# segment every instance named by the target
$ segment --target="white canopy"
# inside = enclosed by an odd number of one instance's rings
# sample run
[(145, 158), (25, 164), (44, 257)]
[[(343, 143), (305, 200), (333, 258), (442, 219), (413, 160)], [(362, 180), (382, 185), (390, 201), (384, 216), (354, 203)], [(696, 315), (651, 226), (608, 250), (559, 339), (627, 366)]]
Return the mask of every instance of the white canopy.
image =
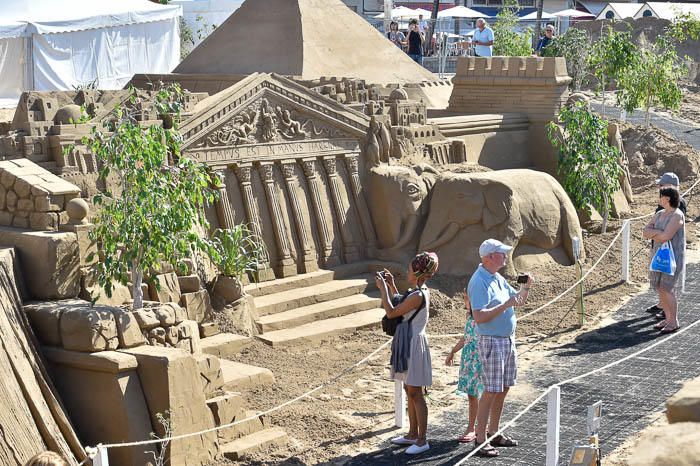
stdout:
[(593, 18), (596, 16), (593, 14), (582, 11), (573, 9), (566, 9), (551, 14), (558, 17), (581, 18)]
[[(537, 18), (537, 11), (535, 11), (531, 13), (526, 15), (519, 18), (519, 20), (536, 20)], [(541, 19), (546, 20), (555, 19), (558, 17), (554, 15), (543, 11), (542, 14)]]
[[(402, 6), (400, 6), (392, 9), (391, 14), (392, 19), (403, 18), (414, 18), (412, 17), (418, 18), (418, 15), (415, 10)], [(384, 13), (380, 14), (373, 17), (379, 19), (384, 19)]]
[(182, 7), (161, 5), (144, 0), (2, 0), (0, 11), (0, 107), (16, 106), (19, 95), (25, 90), (68, 90), (93, 83), (101, 89), (120, 89), (137, 73), (168, 73), (179, 63), (179, 19)]
[(438, 18), (489, 18), (489, 16), (482, 13), (464, 6), (458, 6), (443, 10), (438, 13)]

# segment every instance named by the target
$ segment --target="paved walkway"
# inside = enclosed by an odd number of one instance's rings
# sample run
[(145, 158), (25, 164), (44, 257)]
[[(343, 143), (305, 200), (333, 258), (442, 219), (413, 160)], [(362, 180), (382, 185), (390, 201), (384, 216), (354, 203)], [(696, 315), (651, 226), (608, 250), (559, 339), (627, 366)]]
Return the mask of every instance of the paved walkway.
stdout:
[[(678, 390), (684, 381), (700, 375), (700, 324), (673, 339), (619, 365), (561, 388), (561, 421), (560, 464), (568, 464), (572, 445), (587, 443), (586, 422), (586, 407), (599, 400), (603, 400), (603, 417), (601, 425), (601, 446), (604, 454), (613, 450), (627, 438), (643, 429), (662, 409), (667, 398)], [(635, 297), (613, 315), (616, 323), (581, 335), (572, 343), (556, 348), (542, 361), (534, 364), (521, 378), (538, 390), (534, 397), (522, 402), (507, 401), (502, 423), (511, 419), (542, 391), (552, 384), (592, 370), (636, 352), (661, 338), (652, 326), (656, 321), (643, 310), (656, 302), (654, 292), (647, 292)], [(473, 446), (459, 444), (455, 439), (465, 427), (466, 399), (440, 419), (429, 418), (430, 451), (413, 458), (405, 455), (403, 449), (382, 443), (377, 451), (354, 458), (349, 465), (454, 465), (470, 452)], [(520, 440), (519, 448), (502, 449), (498, 459), (471, 458), (467, 464), (500, 465), (541, 465), (545, 464), (546, 426), (546, 397), (525, 415), (506, 433)], [(681, 326), (700, 319), (700, 264), (688, 264), (686, 291), (680, 298)]]

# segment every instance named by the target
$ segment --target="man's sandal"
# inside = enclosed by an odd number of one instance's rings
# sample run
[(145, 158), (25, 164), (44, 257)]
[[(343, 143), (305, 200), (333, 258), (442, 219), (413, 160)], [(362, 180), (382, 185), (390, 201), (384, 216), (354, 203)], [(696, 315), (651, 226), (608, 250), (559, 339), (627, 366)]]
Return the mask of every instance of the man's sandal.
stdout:
[[(476, 452), (476, 455), (482, 457), (491, 457), (491, 458), (499, 456), (499, 453), (497, 449), (493, 447), (490, 443), (486, 443), (483, 447)], [(475, 449), (480, 447), (484, 442), (481, 443), (475, 440)]]
[[(491, 439), (491, 444), (497, 447), (515, 447), (519, 445), (517, 441), (505, 435), (501, 434)], [(488, 438), (493, 434), (487, 434)]]

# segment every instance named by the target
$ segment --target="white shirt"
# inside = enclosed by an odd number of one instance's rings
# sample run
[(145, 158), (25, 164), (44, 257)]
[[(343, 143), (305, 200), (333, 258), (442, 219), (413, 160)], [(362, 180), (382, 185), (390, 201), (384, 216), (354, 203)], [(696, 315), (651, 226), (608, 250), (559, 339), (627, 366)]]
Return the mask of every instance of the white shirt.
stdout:
[[(477, 28), (473, 35), (473, 41), (486, 42), (490, 42), (494, 40), (494, 35), (492, 29), (487, 26), (482, 31)], [(485, 57), (491, 57), (493, 46), (477, 45), (475, 47), (475, 52), (478, 56)]]
[(421, 33), (425, 33), (425, 31), (428, 27), (428, 22), (425, 20), (420, 20), (418, 24), (420, 34)]

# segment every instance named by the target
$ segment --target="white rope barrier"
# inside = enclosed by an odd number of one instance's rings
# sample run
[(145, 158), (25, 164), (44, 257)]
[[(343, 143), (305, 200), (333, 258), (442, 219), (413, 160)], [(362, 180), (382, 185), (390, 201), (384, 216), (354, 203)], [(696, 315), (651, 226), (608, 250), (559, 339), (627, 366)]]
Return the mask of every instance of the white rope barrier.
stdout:
[[(249, 417), (216, 427), (195, 432), (163, 438), (158, 438), (149, 440), (108, 444), (99, 444), (95, 447), (86, 447), (86, 451), (89, 458), (94, 459), (106, 455), (106, 449), (156, 444), (175, 440), (179, 440), (217, 431), (235, 426), (275, 412), (300, 400), (309, 397), (314, 393), (330, 385), (345, 375), (369, 360), (390, 344), (393, 340), (389, 339), (367, 356), (330, 379), (314, 388), (286, 402)], [(648, 350), (680, 334), (698, 324), (700, 319), (693, 324), (686, 326), (676, 333), (627, 357), (582, 375), (551, 386), (502, 428), (486, 440), (489, 442), (509, 427), (547, 395), (553, 387), (563, 385), (616, 365)], [(572, 290), (588, 276), (608, 253), (623, 231), (622, 227), (595, 263), (579, 280), (556, 297), (532, 311), (518, 318), (520, 319), (527, 318), (556, 302)], [(471, 452), (455, 466), (461, 465), (480, 450), (483, 445)], [(462, 333), (456, 334), (430, 335), (429, 338), (460, 337)], [(651, 214), (636, 217), (626, 220), (631, 222), (652, 216)], [(700, 183), (700, 178), (682, 195), (686, 195)]]

